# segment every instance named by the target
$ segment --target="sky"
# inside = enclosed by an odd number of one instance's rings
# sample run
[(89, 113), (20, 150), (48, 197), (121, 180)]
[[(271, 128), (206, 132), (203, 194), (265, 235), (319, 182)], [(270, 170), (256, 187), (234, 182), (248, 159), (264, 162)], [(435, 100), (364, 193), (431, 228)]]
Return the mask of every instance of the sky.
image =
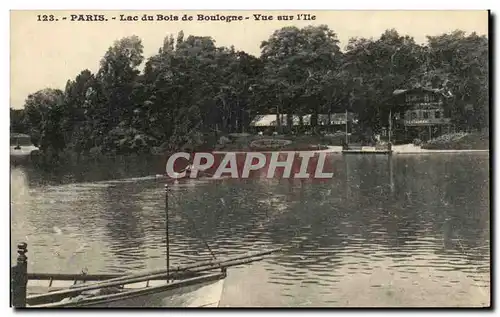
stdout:
[[(488, 33), (488, 11), (482, 11), (240, 11), (192, 11), (11, 11), (10, 107), (17, 109), (22, 108), (28, 95), (44, 88), (55, 88), (64, 89), (67, 79), (74, 79), (84, 68), (94, 72), (98, 70), (100, 60), (114, 41), (127, 36), (136, 35), (140, 37), (144, 46), (144, 54), (146, 58), (157, 53), (165, 37), (171, 34), (175, 37), (181, 29), (185, 35), (211, 36), (218, 46), (231, 46), (256, 56), (260, 55), (260, 43), (281, 27), (294, 25), (298, 27), (325, 24), (337, 33), (342, 49), (346, 46), (350, 37), (378, 38), (385, 30), (394, 28), (402, 35), (412, 35), (418, 43), (426, 43), (426, 35), (438, 35), (460, 29), (468, 33), (475, 32), (482, 35)], [(121, 14), (129, 16), (156, 15), (176, 15), (181, 17), (185, 14), (194, 16), (194, 21), (119, 21)], [(216, 21), (200, 22), (195, 20), (198, 14), (211, 15), (241, 15), (249, 18), (242, 21), (226, 22)], [(71, 15), (103, 14), (109, 21), (71, 21)], [(306, 21), (297, 21), (296, 16), (300, 13), (315, 15), (317, 19)], [(254, 21), (253, 14), (270, 15), (274, 17), (272, 21)], [(60, 21), (38, 21), (38, 15), (52, 15)], [(277, 21), (278, 15), (291, 15), (295, 17), (295, 21)]]

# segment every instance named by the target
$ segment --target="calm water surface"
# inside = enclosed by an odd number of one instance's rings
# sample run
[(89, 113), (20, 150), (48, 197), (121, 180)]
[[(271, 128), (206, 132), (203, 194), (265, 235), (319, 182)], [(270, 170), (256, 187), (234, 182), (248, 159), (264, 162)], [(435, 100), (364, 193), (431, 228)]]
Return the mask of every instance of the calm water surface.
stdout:
[[(174, 265), (210, 259), (205, 240), (219, 259), (276, 247), (283, 247), (284, 251), (261, 262), (230, 269), (221, 306), (482, 306), (489, 305), (490, 288), (489, 154), (437, 154), (416, 156), (332, 156), (335, 177), (329, 182), (313, 183), (309, 181), (269, 180), (187, 181), (171, 186), (170, 206), (171, 261)], [(26, 241), (29, 246), (29, 270), (33, 272), (54, 272), (77, 273), (86, 267), (90, 273), (126, 272), (165, 267), (165, 220), (163, 182), (150, 177), (151, 171), (131, 172), (132, 178), (94, 181), (86, 181), (73, 175), (65, 176), (66, 182), (59, 182), (30, 168), (13, 168), (11, 172), (12, 262), (17, 242)], [(111, 175), (108, 168), (102, 174)]]

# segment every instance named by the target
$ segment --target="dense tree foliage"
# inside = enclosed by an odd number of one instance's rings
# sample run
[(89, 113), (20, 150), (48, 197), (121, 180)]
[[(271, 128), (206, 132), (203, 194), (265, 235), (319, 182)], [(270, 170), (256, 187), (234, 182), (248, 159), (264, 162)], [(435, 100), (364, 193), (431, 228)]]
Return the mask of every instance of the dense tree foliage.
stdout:
[(102, 59), (97, 73), (85, 70), (67, 82), (65, 90), (45, 89), (28, 96), (23, 111), (11, 110), (11, 128), (13, 132), (25, 132), (31, 134), (43, 151), (59, 152), (67, 150), (73, 153), (86, 154), (95, 152), (121, 154), (171, 150), (202, 145), (222, 133), (245, 132), (254, 115), (265, 113), (288, 114), (289, 121), (280, 129), (285, 130), (291, 126), (291, 115), (313, 114), (311, 124), (317, 125), (317, 114), (342, 112), (347, 109), (358, 113), (363, 128), (377, 130), (385, 124), (393, 90), (418, 86), (448, 89), (455, 96), (451, 105), (452, 120), (461, 128), (480, 128), (488, 125), (489, 100), (488, 71), (488, 39), (474, 33), (467, 35), (461, 31), (429, 37), (426, 45), (418, 45), (412, 37), (400, 35), (396, 30), (388, 30), (377, 39), (355, 38), (350, 40), (345, 50), (341, 50), (337, 34), (326, 26), (309, 26), (304, 28), (286, 27), (276, 31), (261, 44), (261, 54), (258, 58), (230, 47), (219, 47), (212, 38), (180, 34), (166, 36), (157, 54), (145, 60), (141, 40), (135, 36), (123, 38), (110, 47)]

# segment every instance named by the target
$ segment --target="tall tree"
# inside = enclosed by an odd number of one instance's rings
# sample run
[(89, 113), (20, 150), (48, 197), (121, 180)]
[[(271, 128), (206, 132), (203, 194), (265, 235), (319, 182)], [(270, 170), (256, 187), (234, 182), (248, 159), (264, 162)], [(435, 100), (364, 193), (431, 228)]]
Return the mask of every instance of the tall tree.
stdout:
[(277, 30), (261, 43), (261, 57), (257, 58), (234, 48), (217, 46), (213, 38), (202, 36), (185, 36), (183, 32), (165, 37), (156, 54), (147, 59), (142, 75), (140, 69), (144, 59), (142, 41), (136, 36), (127, 37), (115, 42), (106, 52), (96, 75), (85, 69), (67, 83), (65, 90), (44, 89), (28, 96), (23, 112), (11, 110), (11, 131), (29, 132), (45, 151), (51, 149), (58, 153), (66, 147), (74, 152), (136, 153), (149, 150), (154, 146), (176, 150), (180, 148), (198, 146), (220, 133), (244, 132), (254, 115), (272, 112), (288, 114), (286, 124), (291, 127), (293, 115), (312, 114), (312, 125), (317, 125), (319, 113), (343, 112), (347, 109), (358, 114), (363, 127), (376, 130), (386, 125), (389, 108), (388, 101), (395, 89), (422, 86), (450, 90), (456, 98), (449, 107), (454, 122), (463, 129), (487, 127), (489, 110), (488, 79), (488, 42), (486, 37), (457, 31), (436, 36), (428, 36), (428, 45), (417, 45), (412, 37), (398, 34), (395, 30), (387, 30), (377, 39), (354, 38), (349, 41), (345, 54), (340, 51), (338, 38), (334, 31), (323, 25), (300, 28), (287, 27)]
[(422, 70), (423, 59), (422, 46), (416, 44), (412, 37), (400, 35), (393, 29), (385, 31), (378, 40), (371, 39), (357, 38), (350, 39), (345, 57), (346, 69), (349, 73), (350, 80), (351, 100), (353, 111), (359, 114), (361, 124), (365, 127), (377, 130), (382, 126), (387, 126), (388, 100), (395, 89), (403, 88), (415, 85)]
[(29, 95), (25, 102), (25, 107), (26, 122), (33, 140), (39, 146), (42, 151), (54, 150), (56, 153), (64, 148), (64, 138), (61, 131), (63, 100), (64, 95), (62, 91), (57, 89), (43, 89), (33, 94)]
[(437, 36), (428, 36), (428, 52), (429, 56), (427, 76), (437, 84), (450, 90), (455, 97), (453, 105), (454, 109), (452, 118), (459, 126), (479, 129), (489, 124), (488, 118), (489, 112), (489, 100), (488, 41), (486, 36), (480, 36), (475, 33), (468, 35), (464, 32), (459, 30)]
[[(323, 104), (322, 98), (318, 94), (320, 90), (316, 86), (321, 84), (326, 78), (328, 71), (336, 71), (340, 64), (341, 56), (337, 35), (325, 25), (319, 26), (310, 26), (300, 29), (296, 27), (285, 27), (274, 32), (269, 39), (261, 43), (261, 58), (265, 64), (263, 79), (272, 99), (275, 103), (278, 117), (280, 112), (288, 114), (288, 127), (292, 124), (291, 118), (293, 114), (303, 114), (312, 111), (316, 115), (321, 111)], [(277, 120), (280, 125), (281, 119)]]
[(85, 139), (89, 136), (85, 135), (83, 126), (88, 124), (87, 119), (89, 119), (86, 115), (86, 104), (87, 92), (89, 88), (95, 85), (95, 76), (87, 69), (82, 71), (76, 76), (75, 80), (68, 80), (64, 93), (64, 98), (62, 107), (63, 117), (61, 124), (61, 128), (64, 135), (65, 142), (69, 147), (73, 147), (81, 142), (82, 139)]
[(28, 132), (27, 129), (25, 121), (25, 110), (23, 109), (16, 109), (10, 108), (10, 131), (13, 133), (24, 133)]
[(115, 42), (113, 46), (109, 48), (101, 62), (101, 66), (97, 74), (97, 79), (102, 88), (103, 99), (104, 103), (103, 106), (107, 108), (110, 128), (114, 127), (123, 121), (129, 121), (131, 120), (135, 104), (131, 97), (135, 84), (140, 72), (138, 68), (141, 64), (143, 60), (143, 46), (141, 40), (136, 36), (127, 37)]

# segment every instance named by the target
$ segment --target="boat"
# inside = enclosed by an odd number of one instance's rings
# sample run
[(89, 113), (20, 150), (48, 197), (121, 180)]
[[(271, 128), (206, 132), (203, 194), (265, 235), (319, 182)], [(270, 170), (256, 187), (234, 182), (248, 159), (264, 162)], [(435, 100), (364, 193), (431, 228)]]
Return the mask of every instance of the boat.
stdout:
[(224, 283), (228, 268), (262, 260), (264, 256), (281, 250), (273, 249), (221, 260), (214, 259), (193, 264), (176, 267), (170, 267), (168, 221), (168, 185), (165, 185), (165, 206), (167, 226), (167, 239), (166, 247), (167, 255), (166, 268), (123, 275), (113, 274), (96, 274), (92, 275), (85, 272), (77, 274), (42, 273), (27, 273), (27, 243), (18, 244), (18, 253), (17, 264), (11, 268), (11, 306), (18, 308), (47, 308), (80, 307), (98, 308), (111, 307), (115, 308), (132, 307), (218, 307), (223, 291)]
[[(263, 259), (262, 255), (271, 253), (276, 251), (271, 250), (229, 259), (222, 261), (208, 261), (171, 270), (159, 270), (127, 275), (103, 274), (99, 275), (77, 274), (27, 274), (27, 281), (25, 305), (18, 307), (39, 308), (86, 307), (94, 308), (115, 307), (218, 307), (222, 294), (228, 267), (245, 264)], [(25, 248), (24, 244), (20, 247)]]
[[(189, 164), (183, 169), (179, 172), (174, 172), (173, 171), (174, 177), (170, 177), (167, 173), (163, 174), (156, 174), (155, 178), (158, 179), (167, 179), (175, 181), (189, 180), (193, 178), (191, 178), (191, 174), (193, 171), (193, 164)], [(214, 174), (203, 170), (200, 170), (196, 171), (196, 177), (193, 177), (196, 178), (214, 178)], [(221, 179), (226, 178), (224, 177), (218, 177), (216, 178)]]
[[(29, 294), (26, 299), (26, 307), (33, 308), (86, 307), (96, 308), (117, 307), (218, 307), (222, 295), (225, 273), (209, 273), (179, 280), (169, 280), (165, 278), (157, 278), (148, 276), (138, 279), (128, 278), (124, 280), (116, 281), (112, 279), (74, 284), (68, 287), (68, 282), (61, 290), (50, 290), (51, 287), (47, 287), (48, 291), (40, 294), (32, 293), (36, 289), (40, 290), (40, 286), (34, 289), (32, 281), (41, 282), (41, 280), (28, 281), (28, 288)], [(50, 281), (44, 280), (52, 285), (57, 284), (61, 285), (63, 281), (50, 279)]]
[(349, 145), (345, 147), (342, 151), (343, 154), (378, 154), (391, 155), (393, 151), (392, 152), (392, 148), (389, 145), (381, 147), (377, 146), (373, 147), (374, 146), (365, 146), (355, 145), (349, 144)]

